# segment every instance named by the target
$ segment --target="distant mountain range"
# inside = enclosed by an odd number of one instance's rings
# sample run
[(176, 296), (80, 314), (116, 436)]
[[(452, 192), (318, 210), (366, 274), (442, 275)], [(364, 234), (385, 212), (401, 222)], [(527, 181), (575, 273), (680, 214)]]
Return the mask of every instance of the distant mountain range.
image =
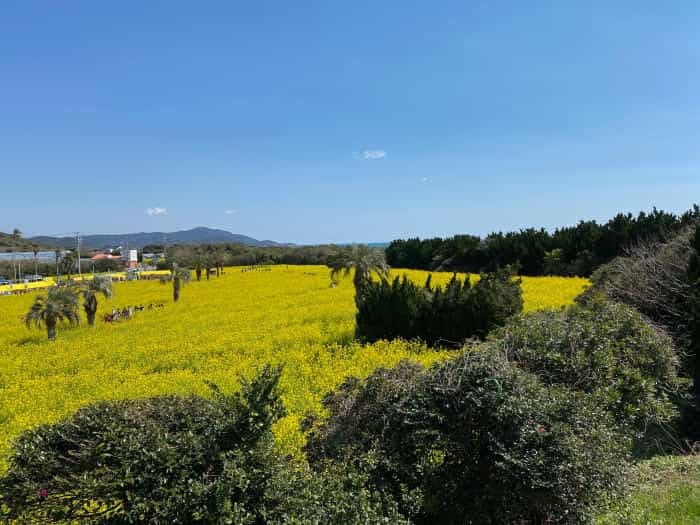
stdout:
[[(148, 245), (198, 244), (209, 243), (235, 243), (260, 247), (285, 245), (269, 240), (258, 240), (244, 235), (232, 233), (224, 230), (202, 227), (192, 228), (194, 229), (172, 232), (145, 232), (121, 234), (107, 234), (85, 235), (81, 237), (81, 242), (84, 247), (98, 249), (119, 246), (133, 248), (142, 248)], [(61, 248), (73, 248), (76, 243), (75, 237), (34, 236), (28, 240), (34, 243)]]

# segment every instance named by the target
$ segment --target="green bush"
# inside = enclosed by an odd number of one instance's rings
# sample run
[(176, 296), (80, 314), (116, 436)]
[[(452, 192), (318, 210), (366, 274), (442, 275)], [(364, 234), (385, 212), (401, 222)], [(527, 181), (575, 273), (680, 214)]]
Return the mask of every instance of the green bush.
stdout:
[(444, 311), (446, 315), (440, 316), (441, 324), (436, 331), (432, 323), (428, 325), (429, 340), (447, 339), (461, 341), (474, 336), (482, 338), (493, 329), (504, 324), (512, 316), (522, 311), (523, 305), (522, 292), (519, 279), (514, 280), (509, 269), (483, 274), (475, 284), (470, 286), (469, 278), (461, 287), (458, 279), (454, 277), (443, 292), (439, 286), (433, 293), (433, 311)]
[(589, 396), (560, 387), (544, 387), (536, 377), (517, 368), (498, 353), (487, 349), (466, 352), (456, 358), (427, 370), (405, 362), (392, 369), (379, 369), (365, 381), (350, 379), (324, 400), (331, 417), (310, 431), (306, 451), (311, 464), (321, 464), (328, 459), (350, 463), (362, 457), (368, 466), (372, 486), (402, 502), (402, 511), (417, 524), (438, 524), (588, 523), (601, 496), (617, 493), (623, 478), (629, 441), (616, 430), (609, 413)]
[(420, 337), (419, 320), (428, 303), (428, 290), (420, 288), (405, 276), (401, 280), (398, 276), (391, 283), (383, 278), (380, 282), (374, 282), (367, 283), (360, 300), (356, 318), (358, 336), (364, 340), (372, 342), (381, 339), (389, 339), (401, 338), (409, 340)]
[(218, 395), (213, 401), (195, 397), (163, 396), (149, 399), (98, 403), (81, 409), (72, 418), (26, 432), (17, 441), (9, 470), (0, 481), (0, 492), (3, 504), (9, 508), (9, 516), (51, 521), (102, 517), (113, 522), (158, 522), (185, 523), (210, 522), (214, 517), (233, 512), (222, 475), (226, 471), (227, 455), (236, 450), (254, 447), (269, 434), (271, 424), (284, 413), (277, 388), (280, 369), (267, 368), (251, 382), (244, 384), (241, 392), (231, 396)]
[(505, 323), (508, 318), (522, 310), (522, 293), (519, 281), (513, 279), (509, 271), (501, 271), (489, 274), (485, 274), (473, 285), (468, 277), (463, 281), (454, 276), (444, 289), (440, 287), (430, 288), (430, 278), (422, 289), (406, 278), (395, 278), (391, 284), (386, 280), (368, 283), (359, 301), (357, 317), (357, 332), (359, 337), (367, 341), (398, 338), (409, 339), (420, 338), (432, 346), (447, 344), (459, 345), (471, 337), (484, 337), (490, 330)]
[(393, 502), (366, 489), (362, 475), (335, 467), (315, 473), (275, 454), (270, 426), (283, 412), (278, 389), (280, 369), (267, 367), (253, 381), (244, 383), (241, 392), (228, 396), (217, 393), (212, 401), (197, 397), (163, 396), (149, 399), (100, 403), (81, 409), (71, 418), (24, 433), (17, 441), (9, 469), (0, 480), (0, 522), (25, 523), (150, 523), (317, 524), (403, 522)]
[(668, 395), (677, 389), (677, 358), (671, 339), (650, 327), (634, 309), (618, 303), (598, 300), (586, 307), (575, 305), (566, 309), (535, 312), (514, 318), (504, 327), (494, 332), (487, 344), (518, 364), (523, 369), (537, 375), (545, 385), (565, 386), (594, 395), (604, 407), (613, 414), (617, 422), (634, 430), (637, 437), (642, 438), (658, 425), (669, 421), (674, 414)]
[[(322, 470), (316, 472), (305, 466), (293, 465), (290, 461), (269, 453), (265, 456), (270, 460), (260, 472), (266, 474), (264, 481), (264, 493), (260, 504), (257, 508), (259, 517), (254, 523), (297, 525), (370, 525), (388, 524), (397, 525), (409, 525), (410, 521), (400, 514), (398, 506), (391, 497), (372, 489), (368, 482), (367, 475), (359, 469), (336, 464), (326, 464)], [(241, 472), (243, 479), (248, 479), (250, 470), (245, 463)]]

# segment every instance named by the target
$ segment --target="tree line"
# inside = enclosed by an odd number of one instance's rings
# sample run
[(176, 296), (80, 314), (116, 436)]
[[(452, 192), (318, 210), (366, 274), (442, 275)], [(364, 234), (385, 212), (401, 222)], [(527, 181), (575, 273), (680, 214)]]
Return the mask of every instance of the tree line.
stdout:
[(166, 249), (166, 261), (158, 264), (159, 268), (167, 269), (172, 262), (187, 266), (194, 269), (198, 266), (214, 269), (218, 266), (248, 266), (281, 264), (298, 265), (326, 265), (338, 254), (339, 247), (335, 245), (301, 246), (280, 246), (260, 247), (231, 243), (222, 243), (218, 244), (184, 245), (172, 245)]
[(483, 238), (475, 235), (457, 235), (447, 238), (419, 238), (399, 239), (392, 241), (386, 250), (387, 262), (393, 267), (432, 270), (475, 272), (493, 271), (506, 266), (516, 267), (519, 274), (534, 276), (543, 275), (588, 276), (598, 267), (625, 253), (626, 249), (632, 245), (645, 240), (667, 241), (684, 228), (700, 219), (700, 206), (694, 205), (690, 210), (678, 215), (654, 208), (650, 213), (641, 212), (637, 215), (620, 213), (605, 223), (599, 223), (594, 220), (582, 221), (576, 225), (558, 228), (552, 233), (544, 229), (529, 228), (510, 232), (494, 232)]

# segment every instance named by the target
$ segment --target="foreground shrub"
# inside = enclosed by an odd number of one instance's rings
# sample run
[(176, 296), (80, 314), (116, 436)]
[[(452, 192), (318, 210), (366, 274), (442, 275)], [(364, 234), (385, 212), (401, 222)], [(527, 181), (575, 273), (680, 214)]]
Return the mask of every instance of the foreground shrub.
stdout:
[(551, 310), (536, 312), (517, 317), (493, 334), (487, 345), (516, 362), (524, 369), (538, 376), (544, 384), (563, 386), (595, 395), (601, 405), (611, 412), (618, 423), (634, 430), (638, 438), (642, 438), (660, 424), (668, 422), (675, 413), (668, 394), (677, 389), (677, 359), (671, 339), (650, 327), (634, 309), (618, 303), (599, 301), (585, 307), (577, 305), (561, 310)]
[(243, 384), (242, 392), (229, 396), (218, 394), (213, 401), (197, 397), (164, 396), (148, 399), (97, 404), (86, 407), (67, 420), (24, 433), (19, 439), (7, 473), (0, 480), (0, 513), (9, 521), (44, 523), (64, 522), (115, 523), (232, 523), (239, 524), (272, 523), (370, 523), (386, 516), (399, 518), (395, 506), (364, 489), (362, 476), (338, 470), (315, 474), (297, 467), (273, 452), (270, 427), (283, 413), (278, 388), (280, 368), (266, 368), (252, 382)]
[(378, 491), (386, 491), (402, 502), (404, 512), (419, 524), (587, 523), (600, 496), (617, 492), (622, 479), (629, 443), (615, 428), (608, 412), (589, 397), (565, 388), (545, 388), (536, 377), (517, 368), (496, 351), (467, 351), (457, 358), (428, 369), (405, 362), (392, 369), (379, 369), (365, 381), (350, 379), (324, 401), (331, 417), (310, 432), (306, 451), (312, 464), (321, 465), (328, 458), (349, 462), (364, 458), (371, 465), (369, 478)]
[(213, 401), (195, 397), (163, 396), (149, 399), (95, 404), (80, 410), (72, 418), (24, 433), (17, 441), (9, 470), (0, 483), (0, 493), (12, 516), (19, 516), (60, 520), (105, 516), (114, 519), (119, 516), (130, 522), (166, 520), (176, 523), (204, 521), (227, 512), (230, 503), (222, 489), (221, 475), (225, 471), (226, 455), (237, 449), (256, 446), (270, 431), (270, 425), (284, 413), (277, 389), (280, 369), (267, 368), (253, 382), (244, 384), (241, 392), (232, 396), (220, 396)]
[(444, 289), (439, 286), (431, 288), (429, 278), (424, 287), (420, 288), (406, 278), (395, 278), (391, 284), (385, 280), (378, 282), (368, 282), (358, 302), (357, 332), (362, 339), (373, 342), (379, 339), (391, 339), (399, 337), (406, 339), (420, 338), (432, 346), (443, 344), (459, 345), (469, 338), (485, 336), (490, 330), (505, 323), (508, 318), (522, 310), (523, 303), (520, 282), (513, 279), (509, 271), (502, 270), (494, 273), (485, 274), (473, 285), (468, 277), (463, 281), (454, 276)]

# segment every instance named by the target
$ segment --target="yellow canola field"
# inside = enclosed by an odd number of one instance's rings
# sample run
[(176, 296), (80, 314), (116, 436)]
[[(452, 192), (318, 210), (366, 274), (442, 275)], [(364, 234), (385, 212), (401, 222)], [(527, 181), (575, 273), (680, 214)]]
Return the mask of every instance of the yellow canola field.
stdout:
[[(171, 285), (161, 285), (157, 280), (115, 283), (115, 295), (110, 301), (100, 297), (97, 326), (59, 327), (57, 342), (47, 342), (45, 331), (27, 330), (22, 319), (35, 294), (0, 297), (0, 471), (5, 465), (13, 439), (23, 430), (54, 421), (96, 400), (131, 398), (169, 393), (210, 395), (205, 381), (217, 383), (225, 393), (237, 389), (239, 375), (249, 376), (264, 363), (284, 363), (282, 385), (288, 414), (274, 428), (281, 449), (298, 456), (304, 441), (298, 425), (305, 414), (320, 411), (320, 399), (349, 375), (365, 376), (378, 366), (391, 366), (405, 357), (428, 365), (450, 354), (426, 349), (421, 344), (396, 341), (363, 346), (353, 342), (354, 318), (352, 279), (343, 279), (337, 288), (330, 288), (328, 270), (321, 266), (272, 266), (270, 271), (243, 271), (239, 268), (227, 268), (223, 276), (187, 285), (178, 304), (173, 304)], [(574, 278), (523, 278), (525, 310), (566, 305), (586, 286), (587, 280)], [(102, 321), (102, 315), (112, 309), (151, 303), (165, 303), (164, 307), (136, 313), (133, 319), (109, 324)], [(428, 272), (405, 271), (415, 282), (424, 283)], [(452, 274), (435, 274), (432, 283), (446, 283)]]

